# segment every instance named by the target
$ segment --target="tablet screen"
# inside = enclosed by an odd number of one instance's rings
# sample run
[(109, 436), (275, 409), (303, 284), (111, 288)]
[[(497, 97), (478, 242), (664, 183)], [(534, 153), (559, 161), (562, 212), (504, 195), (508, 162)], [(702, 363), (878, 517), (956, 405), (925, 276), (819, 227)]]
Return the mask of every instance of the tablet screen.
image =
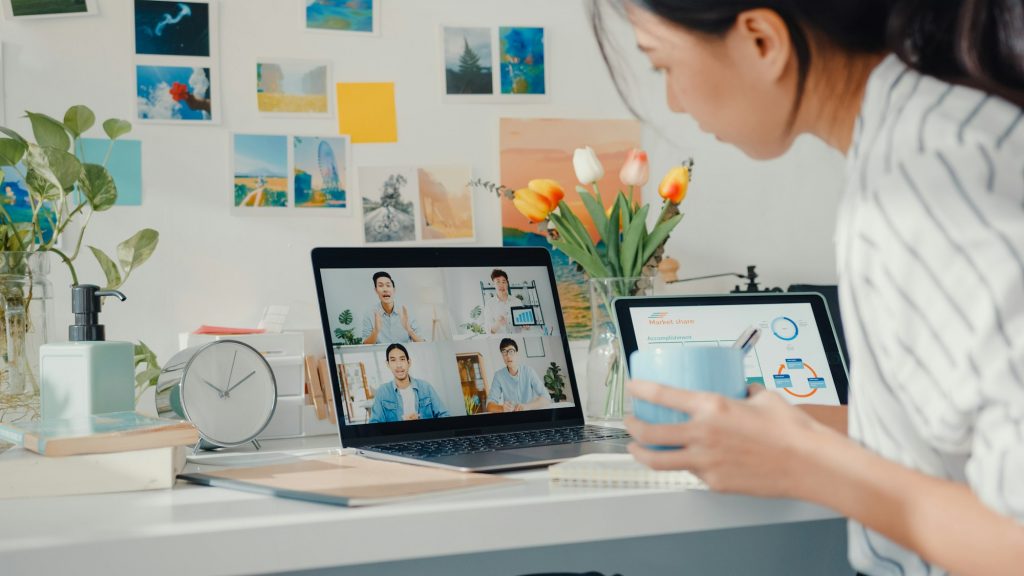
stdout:
[[(656, 346), (696, 346), (729, 347), (747, 327), (756, 326), (761, 330), (759, 341), (745, 358), (745, 371), (748, 384), (760, 384), (780, 394), (792, 403), (840, 404), (840, 395), (830, 360), (811, 304), (806, 302), (766, 303), (755, 304), (701, 305), (663, 305), (643, 306), (638, 303), (629, 309), (632, 329), (637, 349), (644, 349)], [(831, 333), (826, 337), (835, 339)]]

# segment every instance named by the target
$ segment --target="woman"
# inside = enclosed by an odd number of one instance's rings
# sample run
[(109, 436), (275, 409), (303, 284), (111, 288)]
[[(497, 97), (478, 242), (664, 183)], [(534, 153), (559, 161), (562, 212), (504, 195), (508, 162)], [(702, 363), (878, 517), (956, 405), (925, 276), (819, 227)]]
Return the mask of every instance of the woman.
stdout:
[[(799, 134), (810, 133), (847, 156), (847, 180), (837, 225), (838, 272), (852, 363), (849, 426), (844, 408), (794, 408), (777, 395), (752, 388), (750, 399), (738, 400), (635, 381), (628, 386), (632, 395), (691, 414), (691, 421), (676, 425), (651, 425), (632, 419), (626, 424), (637, 442), (630, 449), (637, 459), (657, 469), (692, 469), (715, 490), (811, 500), (850, 516), (849, 553), (854, 567), (868, 574), (1020, 574), (1024, 567), (1024, 274), (1024, 7), (1021, 0), (633, 0), (623, 3), (641, 49), (665, 76), (669, 107), (692, 115), (702, 129), (760, 159), (781, 156)], [(683, 445), (681, 450), (651, 451), (642, 445)], [(595, 11), (595, 30), (602, 30), (601, 9)]]

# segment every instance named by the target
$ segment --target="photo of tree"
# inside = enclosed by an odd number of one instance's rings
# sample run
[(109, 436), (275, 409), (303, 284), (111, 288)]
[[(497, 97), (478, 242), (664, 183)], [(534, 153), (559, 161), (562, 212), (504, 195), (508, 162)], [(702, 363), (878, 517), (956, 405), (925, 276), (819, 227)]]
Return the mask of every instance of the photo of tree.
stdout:
[(490, 28), (453, 28), (445, 27), (444, 34), (446, 93), (450, 95), (468, 95), (493, 94), (492, 42)]

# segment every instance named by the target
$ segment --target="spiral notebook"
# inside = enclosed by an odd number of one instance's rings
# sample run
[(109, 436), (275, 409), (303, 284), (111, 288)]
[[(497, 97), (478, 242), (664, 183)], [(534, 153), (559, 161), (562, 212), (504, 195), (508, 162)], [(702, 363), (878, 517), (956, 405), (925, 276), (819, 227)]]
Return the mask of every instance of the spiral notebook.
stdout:
[(653, 470), (638, 462), (630, 454), (591, 454), (569, 460), (552, 466), (548, 469), (551, 484), (561, 486), (621, 488), (707, 489), (707, 485), (696, 476), (688, 471), (663, 471)]

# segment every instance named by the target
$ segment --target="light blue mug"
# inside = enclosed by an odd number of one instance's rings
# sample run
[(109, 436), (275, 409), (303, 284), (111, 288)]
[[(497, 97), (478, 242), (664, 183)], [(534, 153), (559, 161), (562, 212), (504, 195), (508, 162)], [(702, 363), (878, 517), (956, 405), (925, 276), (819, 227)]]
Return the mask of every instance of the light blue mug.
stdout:
[[(633, 379), (650, 381), (677, 388), (696, 391), (713, 392), (736, 398), (742, 398), (748, 395), (744, 370), (743, 352), (739, 348), (684, 346), (675, 345), (654, 347), (633, 352), (630, 357), (630, 374)], [(689, 420), (689, 414), (634, 398), (634, 413), (637, 418), (646, 422), (658, 424), (680, 423)]]

